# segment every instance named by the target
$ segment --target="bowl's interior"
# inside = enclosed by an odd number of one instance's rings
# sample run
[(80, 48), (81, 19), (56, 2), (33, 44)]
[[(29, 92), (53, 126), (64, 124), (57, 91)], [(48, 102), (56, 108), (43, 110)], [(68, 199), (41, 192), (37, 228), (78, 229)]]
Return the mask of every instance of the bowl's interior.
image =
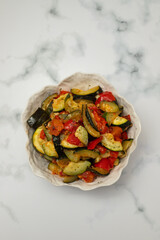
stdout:
[[(35, 94), (30, 98), (27, 106), (23, 114), (22, 119), (26, 132), (28, 136), (27, 150), (29, 155), (29, 161), (32, 169), (35, 174), (39, 176), (43, 177), (49, 180), (53, 184), (57, 186), (66, 185), (77, 187), (83, 190), (90, 190), (102, 186), (108, 186), (116, 182), (119, 178), (124, 167), (128, 164), (128, 160), (131, 153), (136, 148), (137, 142), (138, 137), (141, 129), (139, 119), (133, 108), (133, 106), (127, 102), (124, 98), (119, 96), (115, 89), (111, 86), (109, 82), (102, 77), (98, 75), (94, 74), (87, 74), (77, 73), (65, 79), (57, 86), (47, 86), (41, 91)], [(32, 140), (33, 129), (29, 128), (26, 122), (30, 116), (41, 104), (44, 99), (48, 96), (54, 93), (59, 91), (59, 89), (70, 90), (70, 88), (78, 88), (86, 90), (96, 85), (100, 85), (103, 90), (111, 91), (114, 94), (118, 101), (118, 103), (124, 107), (124, 114), (130, 114), (132, 120), (133, 126), (129, 129), (128, 134), (129, 138), (133, 138), (134, 140), (132, 145), (128, 151), (126, 157), (122, 159), (119, 165), (114, 168), (108, 176), (104, 177), (98, 177), (94, 182), (90, 183), (86, 183), (82, 181), (78, 181), (68, 184), (63, 183), (62, 179), (58, 176), (53, 175), (49, 172), (48, 168), (48, 162), (41, 157), (39, 153), (35, 150), (32, 144)]]

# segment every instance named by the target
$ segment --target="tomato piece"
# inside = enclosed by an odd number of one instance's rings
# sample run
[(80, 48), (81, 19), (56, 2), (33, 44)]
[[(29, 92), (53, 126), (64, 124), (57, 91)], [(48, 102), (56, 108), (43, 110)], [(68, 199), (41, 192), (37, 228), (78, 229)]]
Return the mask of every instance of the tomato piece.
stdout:
[(95, 149), (95, 148), (100, 141), (102, 140), (102, 136), (90, 142), (89, 143), (87, 147), (90, 151), (91, 150)]
[(99, 144), (95, 147), (98, 149), (101, 154), (102, 154), (106, 153), (107, 149), (103, 146)]
[(97, 129), (98, 127), (99, 132), (103, 134), (108, 131), (108, 127), (106, 125), (107, 123), (105, 119), (96, 112), (98, 111), (93, 110), (94, 117), (97, 124)]
[(96, 174), (90, 171), (85, 171), (85, 172), (79, 175), (78, 176), (78, 177), (88, 183), (93, 182), (96, 176)]
[(67, 130), (72, 131), (78, 127), (79, 126), (76, 122), (71, 119), (69, 120), (68, 121), (64, 123), (64, 129)]
[(116, 100), (113, 94), (111, 93), (113, 92), (106, 91), (98, 95), (101, 96), (96, 100), (95, 105), (99, 104), (101, 101), (107, 101), (111, 102)]
[(122, 140), (127, 140), (128, 138), (127, 132), (125, 130), (121, 135)]
[(67, 93), (71, 93), (69, 91), (61, 90), (60, 93), (60, 95), (66, 94)]
[(119, 152), (111, 151), (110, 152), (110, 156), (116, 158), (118, 157)]
[(64, 126), (61, 119), (54, 118), (53, 120), (49, 122), (47, 127), (49, 131), (50, 134), (53, 135), (58, 136), (64, 128)]
[(113, 168), (115, 160), (117, 159), (113, 157), (109, 157), (107, 158), (102, 158), (99, 162), (94, 164), (95, 167), (98, 167), (109, 171), (110, 170)]
[(125, 116), (122, 117), (128, 120), (131, 121), (131, 119), (130, 115), (127, 115)]
[(41, 139), (45, 139), (45, 134), (43, 128), (40, 133), (40, 137)]
[(73, 132), (70, 134), (69, 135), (67, 139), (67, 143), (68, 141), (71, 145), (72, 144), (79, 146), (81, 143), (81, 141), (75, 136), (75, 132)]
[(121, 137), (122, 129), (121, 128), (116, 126), (113, 126), (109, 128), (109, 132), (113, 134), (114, 137), (119, 137), (120, 138)]

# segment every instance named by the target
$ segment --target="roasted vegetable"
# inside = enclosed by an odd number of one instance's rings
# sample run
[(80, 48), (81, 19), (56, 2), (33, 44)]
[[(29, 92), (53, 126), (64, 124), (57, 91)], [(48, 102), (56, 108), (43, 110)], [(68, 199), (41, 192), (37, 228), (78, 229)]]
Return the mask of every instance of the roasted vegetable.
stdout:
[(43, 154), (44, 154), (44, 151), (42, 145), (48, 140), (40, 138), (41, 130), (42, 132), (43, 128), (42, 126), (38, 128), (37, 128), (33, 134), (32, 140), (33, 144), (33, 145), (36, 149), (38, 151)]
[(83, 126), (79, 126), (76, 130), (75, 135), (86, 147), (88, 143), (88, 133), (84, 127)]
[(43, 142), (42, 147), (44, 152), (47, 156), (52, 157), (56, 157), (57, 158), (58, 157), (58, 153), (57, 153), (54, 145), (52, 141), (48, 141), (44, 143)]
[(119, 109), (118, 105), (114, 102), (101, 101), (99, 105), (99, 107), (102, 111), (107, 112), (118, 112), (119, 110)]
[(96, 86), (94, 87), (89, 89), (85, 91), (78, 89), (75, 88), (71, 89), (71, 91), (74, 95), (83, 96), (89, 95), (92, 94), (100, 94), (98, 93), (102, 92), (102, 90), (100, 86)]
[(104, 134), (102, 139), (101, 142), (104, 146), (110, 150), (115, 151), (122, 151), (123, 149), (122, 145), (120, 141), (115, 141), (113, 135), (111, 133), (108, 133)]
[(79, 110), (79, 106), (78, 103), (77, 103), (73, 100), (73, 96), (70, 94), (69, 93), (66, 97), (65, 102), (65, 110), (70, 113), (76, 110)]
[(58, 112), (63, 110), (65, 106), (65, 99), (68, 94), (67, 92), (66, 94), (64, 94), (60, 95), (57, 99), (54, 99), (53, 102), (52, 106), (53, 108), (53, 112)]
[[(53, 94), (47, 97), (42, 103), (42, 109), (48, 112), (49, 113), (51, 113), (49, 109), (49, 105), (53, 111), (52, 105), (53, 99), (59, 95), (56, 93), (54, 94)], [(50, 112), (47, 111), (48, 109), (49, 111)]]
[(30, 116), (30, 117), (27, 121), (28, 125), (33, 128), (36, 129), (40, 126), (46, 121), (50, 118), (49, 116), (43, 109), (39, 108)]
[(125, 131), (133, 124), (128, 120), (126, 118), (117, 116), (114, 120), (113, 119), (112, 125), (121, 127), (123, 130), (124, 131)]
[(83, 123), (86, 129), (91, 136), (96, 137), (100, 137), (100, 132), (99, 132), (92, 127), (87, 118), (86, 113), (86, 105), (83, 105), (82, 110)]
[(77, 175), (81, 174), (86, 171), (87, 167), (88, 167), (92, 164), (88, 161), (80, 161), (76, 163), (75, 162), (71, 162), (64, 168), (63, 172), (68, 175)]

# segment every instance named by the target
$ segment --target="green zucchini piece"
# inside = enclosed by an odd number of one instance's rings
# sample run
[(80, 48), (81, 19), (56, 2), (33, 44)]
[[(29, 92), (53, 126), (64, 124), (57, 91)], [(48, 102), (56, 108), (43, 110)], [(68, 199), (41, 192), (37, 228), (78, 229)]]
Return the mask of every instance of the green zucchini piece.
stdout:
[(66, 156), (67, 156), (70, 161), (77, 162), (80, 160), (80, 155), (75, 152), (77, 151), (73, 150), (64, 149), (64, 152)]
[(58, 94), (56, 93), (54, 94), (53, 94), (47, 97), (42, 103), (42, 109), (46, 111), (50, 104), (53, 100), (54, 98), (58, 96)]
[(43, 142), (42, 147), (43, 149), (45, 154), (50, 157), (54, 157), (58, 158), (58, 153), (57, 153), (54, 145), (52, 141), (48, 141), (44, 143)]
[(79, 179), (78, 178), (75, 174), (75, 176), (64, 176), (63, 181), (65, 183), (71, 183)]
[(119, 158), (117, 158), (114, 163), (114, 167), (115, 166), (119, 165), (120, 161)]
[(105, 169), (97, 167), (92, 166), (90, 170), (98, 175), (103, 176), (101, 175), (105, 176), (109, 174), (109, 171)]
[(82, 117), (81, 112), (80, 110), (76, 110), (68, 114), (67, 115), (64, 120), (67, 121), (71, 119), (75, 121), (79, 121)]
[(76, 110), (79, 110), (79, 107), (78, 102), (77, 104), (74, 100), (73, 102), (73, 96), (70, 94), (69, 93), (66, 97), (65, 102), (65, 110), (70, 113)]
[(88, 133), (84, 127), (83, 126), (79, 126), (76, 130), (75, 135), (86, 147), (88, 143)]
[(122, 142), (123, 150), (124, 151), (126, 152), (132, 144), (133, 140), (134, 139), (128, 139), (126, 140), (125, 140)]
[(29, 117), (29, 119), (27, 121), (28, 125), (33, 128), (36, 129), (39, 127), (46, 121), (50, 118), (49, 116), (43, 109), (39, 108)]
[(33, 134), (32, 139), (33, 145), (37, 151), (43, 154), (44, 154), (44, 150), (43, 150), (42, 146), (46, 141), (45, 140), (40, 138), (40, 134), (43, 129), (42, 125), (41, 127), (37, 128)]
[(119, 111), (119, 107), (118, 106), (114, 101), (112, 102), (105, 101), (101, 101), (99, 105), (99, 107), (102, 111), (107, 112), (118, 112)]
[(86, 105), (83, 105), (82, 109), (82, 113), (83, 123), (86, 129), (90, 135), (97, 138), (100, 137), (100, 132), (96, 131), (91, 125), (88, 120), (86, 116)]
[(84, 96), (92, 94), (98, 94), (102, 92), (102, 90), (100, 86), (96, 86), (94, 87), (89, 89), (85, 91), (78, 89), (75, 88), (71, 89), (71, 92), (76, 95), (80, 96)]
[(75, 162), (71, 162), (68, 164), (69, 165), (65, 167), (63, 171), (65, 174), (73, 176), (71, 175), (77, 175), (81, 174), (86, 171), (87, 167), (88, 167), (92, 164), (88, 161), (80, 161), (76, 163)]
[(60, 95), (57, 99), (54, 99), (53, 102), (52, 106), (53, 108), (53, 112), (58, 112), (63, 110), (65, 106), (65, 99), (68, 94), (67, 92), (66, 94), (64, 94)]
[(104, 146), (110, 150), (115, 151), (122, 151), (123, 149), (122, 145), (120, 141), (116, 141), (114, 140), (114, 136), (110, 133), (106, 133), (102, 135), (104, 136), (103, 137), (101, 141), (101, 142)]
[(105, 112), (103, 115), (103, 116), (107, 122), (108, 125), (110, 126), (113, 122), (115, 118), (119, 116), (119, 114), (123, 111), (122, 107), (118, 112)]
[(43, 156), (46, 160), (51, 161), (53, 160), (53, 157), (50, 157), (45, 154)]
[(91, 159), (89, 158), (96, 159), (99, 155), (99, 153), (95, 151), (86, 149), (77, 149), (79, 150), (75, 150), (76, 154), (78, 154), (81, 160), (82, 159)]
[(86, 116), (89, 122), (93, 128), (97, 131), (98, 131), (97, 127), (96, 126), (96, 122), (93, 115), (92, 114), (91, 110), (89, 109), (87, 105), (86, 106)]
[(123, 130), (124, 131), (128, 129), (130, 126), (131, 128), (132, 123), (130, 121), (123, 117), (118, 116), (113, 120), (112, 125), (114, 126), (118, 126), (122, 128)]
[(59, 174), (63, 171), (62, 170), (57, 164), (53, 163), (49, 163), (48, 168), (53, 174)]
[(48, 141), (52, 140), (52, 136), (46, 128), (44, 127), (43, 129), (45, 134)]

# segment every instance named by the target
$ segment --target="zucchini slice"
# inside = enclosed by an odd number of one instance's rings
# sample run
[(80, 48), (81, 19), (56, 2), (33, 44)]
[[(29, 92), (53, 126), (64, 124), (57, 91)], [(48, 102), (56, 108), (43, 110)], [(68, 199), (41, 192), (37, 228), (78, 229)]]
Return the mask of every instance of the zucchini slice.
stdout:
[(54, 94), (53, 94), (47, 97), (42, 103), (42, 106), (41, 104), (42, 109), (46, 111), (48, 108), (50, 104), (53, 100), (54, 98), (58, 96), (58, 94), (56, 93)]
[(98, 131), (97, 127), (96, 126), (96, 122), (93, 115), (91, 111), (86, 104), (86, 116), (92, 127), (97, 131)]
[(61, 97), (57, 97), (59, 98), (53, 100), (53, 105), (52, 103), (53, 111), (54, 112), (58, 112), (63, 110), (65, 106), (65, 99), (68, 94), (68, 93), (64, 94), (59, 96)]
[(79, 155), (80, 159), (91, 159), (89, 158), (96, 159), (99, 155), (99, 153), (91, 150), (85, 149), (79, 149), (74, 151), (77, 153), (75, 154)]
[(71, 89), (71, 92), (76, 95), (80, 96), (84, 96), (92, 94), (98, 94), (102, 92), (102, 90), (100, 86), (96, 86), (94, 87), (89, 89), (85, 91), (78, 89), (75, 88)]
[(114, 136), (110, 133), (106, 133), (102, 135), (104, 136), (103, 137), (101, 141), (101, 142), (104, 146), (110, 150), (115, 151), (122, 151), (123, 149), (122, 145), (120, 141), (116, 141), (114, 140)]
[(46, 128), (44, 127), (43, 129), (45, 134), (48, 141), (52, 140), (52, 136)]
[(64, 152), (66, 156), (67, 156), (70, 161), (77, 162), (80, 160), (80, 155), (77, 154), (75, 150), (72, 150), (64, 149)]
[(115, 118), (119, 116), (119, 114), (123, 111), (122, 107), (121, 110), (120, 108), (118, 112), (105, 112), (103, 115), (103, 116), (107, 122), (108, 125), (110, 126), (113, 122)]
[(75, 135), (86, 147), (88, 143), (88, 133), (84, 127), (83, 126), (79, 126), (76, 130)]
[(46, 141), (45, 140), (40, 138), (40, 134), (43, 129), (42, 125), (41, 127), (37, 128), (33, 134), (32, 140), (33, 144), (33, 145), (37, 151), (43, 154), (44, 154), (44, 151), (42, 146)]
[(76, 110), (79, 110), (79, 107), (78, 102), (77, 104), (74, 100), (73, 102), (73, 96), (70, 94), (69, 93), (66, 97), (65, 102), (65, 106), (64, 106), (66, 111), (70, 113)]
[(80, 110), (76, 110), (68, 114), (67, 115), (64, 120), (65, 121), (67, 121), (71, 119), (75, 121), (79, 121), (82, 117), (81, 112)]
[(125, 140), (122, 142), (123, 150), (124, 151), (126, 152), (132, 144), (133, 140), (134, 139), (128, 139), (126, 140)]
[(123, 117), (118, 116), (113, 120), (112, 125), (121, 127), (123, 130), (123, 131), (128, 129), (132, 124), (130, 121)]
[(79, 179), (78, 178), (75, 174), (75, 176), (64, 176), (63, 181), (65, 183), (70, 183), (75, 181)]
[(96, 131), (91, 125), (88, 120), (86, 116), (86, 105), (83, 105), (82, 109), (82, 113), (83, 123), (86, 129), (90, 135), (97, 138), (100, 137), (100, 132)]
[(92, 166), (90, 170), (98, 175), (101, 175), (99, 176), (103, 175), (104, 176), (109, 174), (109, 171), (105, 169), (97, 167)]
[(37, 129), (39, 127), (46, 121), (50, 118), (49, 116), (43, 109), (39, 108), (29, 117), (29, 119), (27, 121), (28, 125), (32, 128)]
[(119, 107), (118, 106), (114, 101), (112, 102), (105, 101), (101, 101), (99, 105), (99, 107), (102, 111), (107, 112), (118, 112), (119, 111)]
[(46, 160), (51, 161), (53, 160), (53, 157), (49, 157), (48, 155), (44, 154), (43, 156)]
[(81, 174), (86, 171), (87, 167), (90, 167), (91, 163), (88, 161), (80, 161), (76, 163), (75, 162), (71, 162), (64, 168), (63, 172), (68, 175), (77, 175)]
[(54, 145), (52, 141), (48, 141), (44, 143), (43, 142), (42, 147), (43, 149), (45, 154), (50, 157), (54, 157), (58, 158), (58, 153), (57, 153)]

